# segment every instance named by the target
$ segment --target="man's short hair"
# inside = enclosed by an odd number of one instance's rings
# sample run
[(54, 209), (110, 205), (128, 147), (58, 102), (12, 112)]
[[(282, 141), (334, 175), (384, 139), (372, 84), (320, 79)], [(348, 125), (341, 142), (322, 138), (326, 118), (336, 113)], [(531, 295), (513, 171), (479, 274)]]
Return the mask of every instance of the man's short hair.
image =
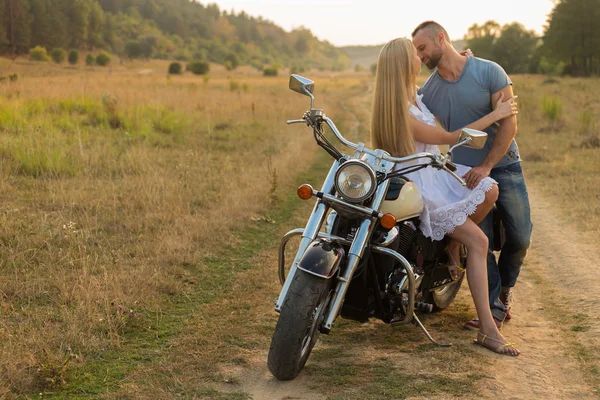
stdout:
[(451, 41), (447, 32), (440, 24), (434, 21), (430, 20), (421, 23), (416, 27), (412, 33), (411, 37), (415, 37), (418, 32), (423, 29), (428, 29), (432, 37), (436, 36), (438, 33), (442, 32), (448, 42), (452, 42)]

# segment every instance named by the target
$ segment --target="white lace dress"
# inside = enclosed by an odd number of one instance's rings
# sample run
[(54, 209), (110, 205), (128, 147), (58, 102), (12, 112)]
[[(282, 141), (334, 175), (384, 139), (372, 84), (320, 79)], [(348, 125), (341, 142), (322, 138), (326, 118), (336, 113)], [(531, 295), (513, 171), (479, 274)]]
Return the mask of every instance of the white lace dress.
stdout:
[[(420, 216), (420, 228), (424, 235), (434, 240), (442, 240), (446, 234), (454, 232), (455, 226), (459, 226), (466, 222), (467, 217), (475, 212), (478, 205), (484, 201), (486, 192), (497, 182), (490, 178), (485, 178), (472, 190), (461, 185), (458, 181), (445, 171), (429, 167), (404, 175), (419, 186), (424, 202), (424, 209)], [(411, 104), (409, 108), (410, 113), (421, 122), (435, 126), (435, 118), (422, 101), (422, 95), (418, 95), (416, 100), (419, 107)], [(440, 152), (437, 146), (416, 142), (415, 152), (429, 152), (439, 154)], [(456, 174), (462, 177), (472, 168), (458, 164)], [(428, 160), (419, 160), (413, 163), (424, 163)], [(406, 164), (396, 166), (397, 169), (408, 164)]]

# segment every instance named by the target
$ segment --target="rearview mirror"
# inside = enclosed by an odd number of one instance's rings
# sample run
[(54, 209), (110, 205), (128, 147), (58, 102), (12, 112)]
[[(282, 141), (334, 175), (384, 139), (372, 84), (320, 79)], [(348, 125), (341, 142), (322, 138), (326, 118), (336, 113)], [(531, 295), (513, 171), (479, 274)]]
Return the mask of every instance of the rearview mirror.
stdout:
[(486, 132), (480, 131), (473, 129), (467, 128), (463, 128), (460, 134), (458, 140), (458, 144), (465, 140), (469, 140), (463, 145), (473, 148), (480, 149), (484, 147), (487, 140), (488, 135)]
[(290, 77), (289, 88), (294, 91), (301, 94), (312, 97), (312, 94), (314, 90), (314, 82), (308, 79), (296, 74), (292, 74)]

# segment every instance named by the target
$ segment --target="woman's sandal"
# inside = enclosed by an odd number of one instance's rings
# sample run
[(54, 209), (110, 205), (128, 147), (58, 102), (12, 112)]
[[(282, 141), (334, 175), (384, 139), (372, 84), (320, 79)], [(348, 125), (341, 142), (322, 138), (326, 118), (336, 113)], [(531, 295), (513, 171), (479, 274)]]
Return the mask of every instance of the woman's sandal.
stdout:
[[(466, 269), (461, 266), (460, 263), (455, 260), (450, 251), (449, 247), (445, 247), (447, 248), (445, 250), (448, 256), (448, 267), (449, 273), (453, 281), (455, 281), (459, 280)], [(460, 252), (460, 247), (459, 249), (459, 254)]]
[[(513, 356), (517, 356), (520, 354), (519, 350), (514, 347), (514, 343), (504, 343), (500, 340), (491, 338), (484, 334), (477, 332), (477, 338), (472, 340), (474, 343), (482, 346), (494, 352), (502, 355)], [(507, 351), (508, 348), (513, 348), (518, 352), (515, 354)]]

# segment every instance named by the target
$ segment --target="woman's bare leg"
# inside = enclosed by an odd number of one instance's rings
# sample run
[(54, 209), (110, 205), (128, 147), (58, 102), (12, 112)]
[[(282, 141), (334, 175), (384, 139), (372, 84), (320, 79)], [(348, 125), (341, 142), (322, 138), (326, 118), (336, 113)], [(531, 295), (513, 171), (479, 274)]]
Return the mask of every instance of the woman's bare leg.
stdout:
[[(500, 333), (494, 321), (489, 307), (487, 273), (487, 261), (488, 239), (478, 226), (468, 218), (464, 224), (456, 228), (450, 237), (466, 245), (468, 251), (467, 268), (467, 276), (471, 293), (480, 323), (480, 332), (488, 337), (499, 341), (503, 343), (507, 343), (506, 339)], [(520, 352), (513, 347), (506, 347), (504, 351), (508, 354), (516, 355)]]
[(499, 192), (498, 186), (495, 183), (485, 194), (485, 198), (484, 202), (478, 205), (476, 211), (469, 217), (475, 224), (479, 224), (487, 215), (491, 210), (493, 206), (498, 198)]
[[(491, 210), (497, 199), (499, 194), (498, 186), (495, 183), (486, 193), (484, 202), (478, 205), (476, 211), (469, 217), (475, 224), (479, 224), (487, 215)], [(455, 280), (461, 276), (456, 266), (460, 264), (460, 242), (457, 241), (451, 238), (448, 243), (448, 252), (451, 259), (449, 260), (450, 268), (450, 272)]]

